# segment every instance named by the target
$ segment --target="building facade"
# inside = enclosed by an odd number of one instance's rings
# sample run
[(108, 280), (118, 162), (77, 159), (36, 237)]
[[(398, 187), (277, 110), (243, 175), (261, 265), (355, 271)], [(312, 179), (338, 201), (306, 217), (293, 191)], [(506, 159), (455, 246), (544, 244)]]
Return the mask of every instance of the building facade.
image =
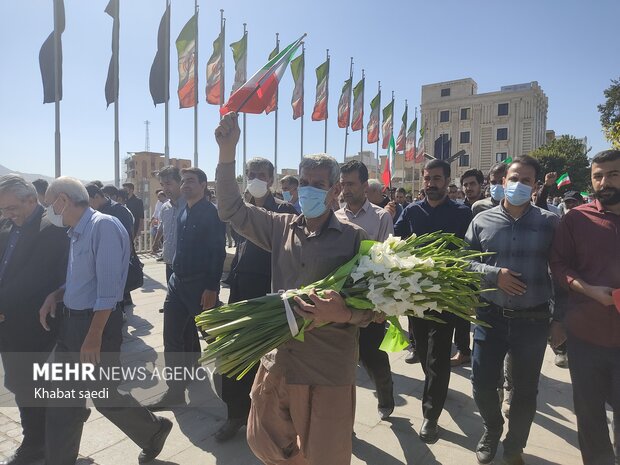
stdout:
[[(157, 201), (156, 190), (161, 188), (157, 174), (165, 165), (165, 157), (163, 153), (149, 152), (129, 152), (129, 157), (125, 160), (126, 168), (126, 182), (130, 182), (134, 184), (135, 188), (135, 195), (143, 200), (145, 211), (145, 219), (150, 219)], [(181, 170), (182, 169), (191, 167), (191, 161), (186, 159), (170, 158), (170, 165), (175, 166)]]
[[(421, 105), (421, 123), (425, 130), (425, 143), (426, 153), (436, 158), (451, 161), (452, 179), (458, 179), (463, 172), (471, 168), (477, 168), (486, 173), (492, 165), (503, 160), (529, 154), (533, 150), (546, 143), (546, 127), (548, 103), (547, 97), (536, 81), (528, 83), (501, 87), (500, 91), (478, 94), (476, 82), (470, 78), (422, 86)], [(463, 151), (461, 155), (454, 157), (459, 151)]]

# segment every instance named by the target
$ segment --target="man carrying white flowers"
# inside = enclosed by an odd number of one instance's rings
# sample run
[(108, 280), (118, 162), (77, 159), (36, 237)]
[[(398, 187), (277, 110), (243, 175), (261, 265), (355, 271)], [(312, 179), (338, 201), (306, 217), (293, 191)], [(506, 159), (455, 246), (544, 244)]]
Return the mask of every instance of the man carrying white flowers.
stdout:
[[(309, 297), (315, 305), (307, 304), (296, 297), (297, 310), (304, 318), (314, 320), (315, 324), (332, 323), (306, 332), (304, 343), (292, 339), (263, 358), (251, 391), (252, 404), (248, 420), (247, 440), (255, 455), (266, 465), (349, 465), (351, 460), (355, 399), (355, 378), (358, 326), (367, 326), (375, 315), (371, 310), (353, 311), (347, 307), (338, 293), (333, 291), (320, 298), (312, 292)], [(228, 113), (220, 122), (215, 134), (220, 150), (217, 172), (217, 192), (220, 219), (231, 223), (240, 234), (272, 254), (272, 287), (274, 291), (296, 289), (321, 279), (356, 255), (361, 242), (368, 237), (362, 229), (350, 223), (341, 222), (328, 207), (337, 199), (340, 191), (338, 162), (327, 155), (306, 156), (300, 164), (299, 197), (302, 215), (273, 213), (243, 202), (235, 178), (235, 149), (240, 135), (236, 113)]]
[(550, 310), (549, 301), (552, 297), (552, 288), (548, 268), (548, 260), (554, 231), (559, 221), (556, 215), (532, 205), (531, 195), (541, 171), (538, 161), (528, 155), (516, 159), (510, 164), (503, 182), (505, 197), (499, 205), (477, 215), (469, 227), (465, 239), (474, 250), (494, 253), (472, 262), (472, 270), (483, 273), (484, 287), (492, 290), (481, 295), (488, 305), (477, 310), (477, 318), (488, 323), (490, 327), (476, 326), (474, 330), (474, 342), (472, 358), (472, 377), (474, 398), (483, 420), (485, 431), (476, 448), (477, 461), (482, 464), (489, 464), (496, 454), (504, 425), (497, 388), (507, 350), (511, 352), (513, 389), (509, 420), (508, 432), (503, 442), (503, 464), (508, 465), (523, 465), (522, 455), (536, 410), (537, 388), (549, 331)]

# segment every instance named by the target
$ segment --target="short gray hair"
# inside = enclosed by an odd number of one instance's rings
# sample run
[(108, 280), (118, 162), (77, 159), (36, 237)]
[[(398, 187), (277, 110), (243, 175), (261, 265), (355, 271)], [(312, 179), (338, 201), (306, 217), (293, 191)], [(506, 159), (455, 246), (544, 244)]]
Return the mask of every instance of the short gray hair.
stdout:
[(379, 180), (375, 179), (369, 179), (368, 182), (368, 186), (367, 191), (375, 191), (381, 193), (382, 193), (383, 189), (383, 185), (382, 184)]
[(57, 196), (61, 193), (64, 193), (76, 206), (88, 206), (89, 202), (89, 197), (88, 192), (83, 184), (77, 179), (68, 176), (64, 176), (55, 179), (49, 186), (47, 191), (53, 195)]
[(3, 195), (7, 193), (11, 193), (16, 196), (20, 200), (25, 200), (29, 198), (38, 199), (37, 192), (33, 184), (29, 183), (22, 177), (16, 174), (11, 173), (0, 177), (0, 195)]
[(339, 181), (340, 173), (340, 167), (337, 161), (332, 157), (326, 154), (317, 154), (313, 155), (309, 155), (304, 157), (300, 163), (299, 168), (300, 178), (301, 176), (302, 169), (310, 169), (323, 168), (329, 170), (329, 178), (330, 186), (332, 186)]
[(254, 167), (259, 169), (263, 168), (267, 168), (269, 176), (272, 178), (274, 177), (274, 166), (271, 161), (265, 158), (259, 157), (255, 157), (246, 162), (246, 171)]

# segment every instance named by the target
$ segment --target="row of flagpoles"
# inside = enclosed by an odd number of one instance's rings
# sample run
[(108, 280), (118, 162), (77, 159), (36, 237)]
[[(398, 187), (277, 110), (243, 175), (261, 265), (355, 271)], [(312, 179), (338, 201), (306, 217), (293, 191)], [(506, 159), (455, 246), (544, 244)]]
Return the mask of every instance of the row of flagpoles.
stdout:
[[(304, 35), (281, 51), (278, 33), (275, 46), (266, 65), (251, 78), (247, 80), (247, 51), (248, 35), (245, 24), (242, 38), (230, 44), (235, 66), (235, 76), (229, 101), (224, 103), (225, 37), (226, 20), (221, 9), (220, 33), (213, 43), (213, 51), (206, 65), (206, 103), (220, 106), (221, 115), (230, 110), (243, 113), (243, 167), (246, 162), (246, 113), (275, 113), (274, 165), (277, 173), (278, 85), (289, 62), (294, 83), (291, 102), (294, 120), (301, 119), (300, 157), (303, 155), (304, 91), (305, 59)], [(55, 174), (60, 177), (60, 102), (62, 98), (62, 50), (61, 35), (65, 27), (64, 0), (54, 0), (54, 30), (42, 45), (39, 56), (44, 92), (44, 103), (55, 102)], [(199, 6), (195, 0), (195, 12), (182, 29), (175, 43), (177, 49), (179, 81), (177, 92), (180, 108), (194, 108), (194, 166), (198, 166), (198, 22)], [(423, 127), (417, 140), (417, 108), (413, 122), (407, 127), (408, 108), (406, 99), (401, 128), (395, 141), (393, 135), (394, 92), (391, 101), (383, 108), (381, 129), (382, 149), (389, 149), (384, 172), (391, 182), (395, 152), (403, 152), (406, 161), (421, 162), (424, 158)], [(171, 1), (166, 0), (166, 8), (159, 25), (157, 40), (157, 51), (150, 71), (149, 88), (155, 105), (163, 103), (165, 107), (164, 150), (165, 160), (169, 163), (168, 124), (169, 117), (170, 49), (170, 27)], [(360, 81), (353, 87), (353, 58), (351, 58), (349, 77), (344, 83), (338, 105), (337, 123), (345, 132), (344, 156), (346, 157), (349, 131), (360, 131), (360, 155), (363, 149), (365, 74), (363, 69)], [(120, 182), (119, 132), (118, 115), (119, 93), (119, 58), (120, 0), (110, 0), (104, 12), (113, 18), (112, 51), (105, 87), (106, 105), (114, 104), (114, 128), (115, 184)], [(326, 61), (316, 68), (316, 96), (311, 120), (325, 122), (324, 151), (327, 152), (327, 134), (330, 55), (327, 49)], [(377, 95), (370, 101), (370, 115), (367, 126), (367, 144), (376, 143), (377, 170), (379, 157), (381, 86), (379, 81)], [(292, 59), (300, 46), (302, 51), (300, 55)]]

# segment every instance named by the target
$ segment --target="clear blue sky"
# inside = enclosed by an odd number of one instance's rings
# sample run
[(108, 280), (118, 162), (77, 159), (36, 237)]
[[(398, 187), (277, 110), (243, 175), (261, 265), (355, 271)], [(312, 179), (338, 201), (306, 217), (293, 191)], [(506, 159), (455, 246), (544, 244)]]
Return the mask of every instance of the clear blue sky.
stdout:
[[(201, 2), (199, 56), (200, 63), (199, 164), (212, 179), (216, 164), (217, 148), (212, 134), (218, 120), (218, 107), (204, 103), (205, 66), (219, 30), (219, 9), (224, 7), (227, 20), (227, 44), (242, 37), (242, 23), (247, 22), (249, 34), (248, 75), (264, 64), (279, 31), (283, 46), (307, 32), (306, 53), (305, 153), (322, 152), (324, 123), (309, 121), (315, 94), (314, 68), (322, 62), (329, 47), (331, 56), (328, 151), (339, 159), (343, 157), (344, 131), (336, 125), (336, 107), (343, 81), (348, 78), (350, 56), (355, 57), (354, 82), (359, 79), (362, 67), (367, 72), (366, 121), (369, 113), (368, 103), (376, 91), (377, 80), (381, 80), (385, 103), (392, 90), (396, 93), (395, 122), (397, 132), (405, 98), (409, 101), (411, 115), (419, 103), (422, 84), (468, 77), (477, 80), (479, 92), (499, 90), (500, 86), (537, 80), (549, 98), (548, 129), (589, 139), (594, 152), (608, 148), (601, 131), (596, 105), (603, 101), (603, 91), (620, 73), (620, 42), (617, 37), (620, 4), (617, 0), (577, 1), (526, 0), (516, 1), (365, 1), (253, 1)], [(113, 180), (113, 108), (105, 109), (104, 86), (110, 54), (112, 20), (103, 12), (108, 0), (65, 0), (66, 30), (63, 36), (64, 98), (62, 102), (62, 173), (85, 179)], [(42, 104), (43, 94), (38, 61), (39, 48), (52, 29), (52, 0), (0, 1), (0, 41), (2, 66), (0, 74), (0, 163), (14, 170), (49, 175), (54, 174), (54, 104)], [(120, 147), (122, 158), (129, 151), (144, 150), (145, 120), (150, 120), (150, 150), (163, 152), (164, 105), (153, 106), (148, 87), (149, 70), (156, 50), (157, 27), (165, 7), (165, 0), (121, 0), (120, 111)], [(170, 156), (193, 159), (193, 109), (179, 110), (176, 89), (178, 77), (175, 68), (176, 50), (172, 44)], [(279, 168), (296, 167), (299, 156), (299, 120), (293, 122), (290, 104), (292, 80), (288, 69), (280, 88), (279, 143)], [(248, 157), (256, 155), (274, 159), (274, 115), (248, 115)], [(172, 41), (193, 13), (193, 0), (172, 0)], [(232, 54), (227, 45), (226, 94), (233, 79)], [(349, 137), (349, 153), (359, 150), (359, 132)]]

